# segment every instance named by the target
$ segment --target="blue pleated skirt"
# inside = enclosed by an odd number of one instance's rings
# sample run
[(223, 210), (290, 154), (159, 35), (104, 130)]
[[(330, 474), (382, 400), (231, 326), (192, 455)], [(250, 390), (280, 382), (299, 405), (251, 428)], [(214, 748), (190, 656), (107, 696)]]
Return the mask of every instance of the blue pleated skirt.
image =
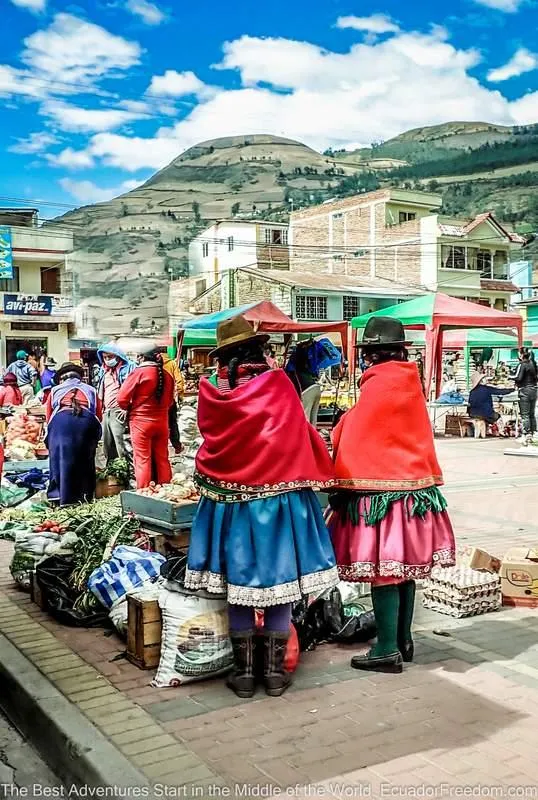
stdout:
[(338, 577), (333, 548), (318, 500), (311, 489), (303, 489), (268, 498), (236, 503), (217, 502), (202, 496), (192, 527), (185, 584), (190, 590), (204, 589), (215, 594), (227, 594), (228, 603), (262, 608), (295, 601), (305, 595), (322, 591), (337, 585)]

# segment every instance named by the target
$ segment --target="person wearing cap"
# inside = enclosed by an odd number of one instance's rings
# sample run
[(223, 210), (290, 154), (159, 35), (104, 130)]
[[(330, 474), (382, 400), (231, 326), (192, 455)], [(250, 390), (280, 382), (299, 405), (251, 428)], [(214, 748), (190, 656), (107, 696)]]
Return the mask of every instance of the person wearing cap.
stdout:
[(23, 404), (26, 404), (34, 398), (34, 387), (38, 374), (37, 370), (28, 362), (29, 357), (25, 350), (19, 350), (16, 354), (16, 360), (7, 367), (5, 374), (13, 373), (16, 377), (23, 399)]
[(3, 384), (0, 388), (0, 407), (18, 406), (23, 404), (23, 400), (21, 392), (19, 388), (16, 375), (12, 373), (5, 373), (3, 380)]
[(409, 362), (403, 326), (397, 319), (372, 316), (365, 328), (360, 350), (367, 367), (361, 380), (359, 402), (343, 416), (333, 432), (334, 460), (338, 490), (330, 499), (331, 511), (328, 523), (334, 545), (341, 580), (352, 582), (370, 582), (373, 606), (378, 630), (377, 642), (366, 656), (355, 656), (350, 663), (355, 669), (400, 673), (404, 662), (412, 661), (414, 652), (411, 628), (414, 610), (415, 580), (429, 577), (433, 566), (452, 566), (455, 562), (455, 542), (451, 523), (446, 510), (446, 502), (439, 489), (444, 481), (435, 451), (432, 429), (416, 363)]
[(47, 493), (49, 500), (63, 506), (93, 500), (96, 485), (95, 462), (96, 449), (102, 432), (100, 421), (102, 414), (101, 404), (94, 388), (83, 382), (84, 371), (82, 367), (67, 361), (58, 370), (55, 377), (55, 385), (50, 392), (46, 402), (47, 436), (46, 442), (49, 452), (49, 485)]
[[(240, 697), (253, 697), (258, 680), (263, 681), (267, 695), (281, 696), (291, 682), (284, 669), (284, 659), (291, 622), (291, 604), (306, 594), (321, 592), (336, 585), (338, 579), (333, 550), (314, 488), (330, 488), (333, 483), (333, 467), (328, 451), (317, 431), (308, 423), (299, 397), (285, 371), (268, 367), (263, 348), (269, 337), (257, 333), (247, 320), (240, 316), (220, 323), (217, 329), (217, 349), (211, 354), (218, 362), (216, 374), (199, 382), (198, 422), (203, 442), (196, 457), (196, 481), (202, 496), (192, 526), (185, 582), (185, 587), (226, 595), (235, 666), (227, 686)], [(263, 650), (263, 676), (255, 674), (255, 609), (264, 609)]]
[(40, 375), (41, 388), (44, 390), (51, 387), (54, 383), (57, 370), (57, 363), (53, 357), (47, 356), (44, 361), (44, 365)]
[(164, 368), (161, 349), (150, 343), (139, 355), (139, 365), (126, 379), (119, 390), (117, 397), (118, 407), (126, 413), (133, 447), (134, 467), (137, 489), (149, 486), (151, 482), (161, 484), (171, 482), (172, 472), (168, 454), (169, 422), (169, 410), (174, 402), (174, 379)]
[(495, 386), (490, 386), (485, 383), (486, 376), (478, 371), (471, 376), (471, 389), (469, 395), (467, 414), (473, 420), (475, 429), (475, 438), (486, 438), (487, 425), (496, 423), (500, 418), (500, 414), (494, 410), (493, 402), (493, 398), (511, 394), (514, 392), (514, 388), (507, 388), (503, 389)]

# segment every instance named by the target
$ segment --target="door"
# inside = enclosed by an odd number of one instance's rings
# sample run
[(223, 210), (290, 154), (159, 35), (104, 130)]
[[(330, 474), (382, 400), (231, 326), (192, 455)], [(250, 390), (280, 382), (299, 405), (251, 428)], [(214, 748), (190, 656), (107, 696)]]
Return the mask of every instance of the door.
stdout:
[(16, 360), (16, 353), (20, 350), (24, 350), (27, 354), (35, 357), (38, 362), (42, 355), (47, 353), (47, 346), (48, 342), (46, 338), (42, 339), (6, 338), (6, 364), (8, 365)]

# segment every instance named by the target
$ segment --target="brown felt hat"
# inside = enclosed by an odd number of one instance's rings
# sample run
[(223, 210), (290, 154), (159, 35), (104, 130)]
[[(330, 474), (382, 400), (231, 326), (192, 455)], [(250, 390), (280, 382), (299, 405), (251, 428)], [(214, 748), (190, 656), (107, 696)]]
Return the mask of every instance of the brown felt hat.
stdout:
[(271, 337), (267, 334), (258, 334), (252, 325), (242, 316), (237, 316), (219, 323), (217, 330), (217, 348), (210, 352), (210, 357), (217, 357), (222, 353), (232, 347), (249, 342), (258, 342), (261, 344), (266, 343)]

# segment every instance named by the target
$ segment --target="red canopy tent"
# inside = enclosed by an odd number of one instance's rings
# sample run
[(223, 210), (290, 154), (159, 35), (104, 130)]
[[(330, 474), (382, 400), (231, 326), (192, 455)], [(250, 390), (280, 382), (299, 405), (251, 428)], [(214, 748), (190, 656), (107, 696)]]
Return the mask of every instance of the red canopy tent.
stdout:
[[(335, 332), (341, 335), (343, 352), (347, 355), (348, 343), (348, 323), (343, 321), (337, 322), (295, 322), (270, 301), (261, 301), (251, 305), (234, 308), (186, 321), (182, 326), (182, 330), (196, 329), (215, 330), (221, 321), (240, 315), (249, 321), (257, 332), (270, 333), (324, 333)], [(178, 338), (183, 331), (179, 329)]]

